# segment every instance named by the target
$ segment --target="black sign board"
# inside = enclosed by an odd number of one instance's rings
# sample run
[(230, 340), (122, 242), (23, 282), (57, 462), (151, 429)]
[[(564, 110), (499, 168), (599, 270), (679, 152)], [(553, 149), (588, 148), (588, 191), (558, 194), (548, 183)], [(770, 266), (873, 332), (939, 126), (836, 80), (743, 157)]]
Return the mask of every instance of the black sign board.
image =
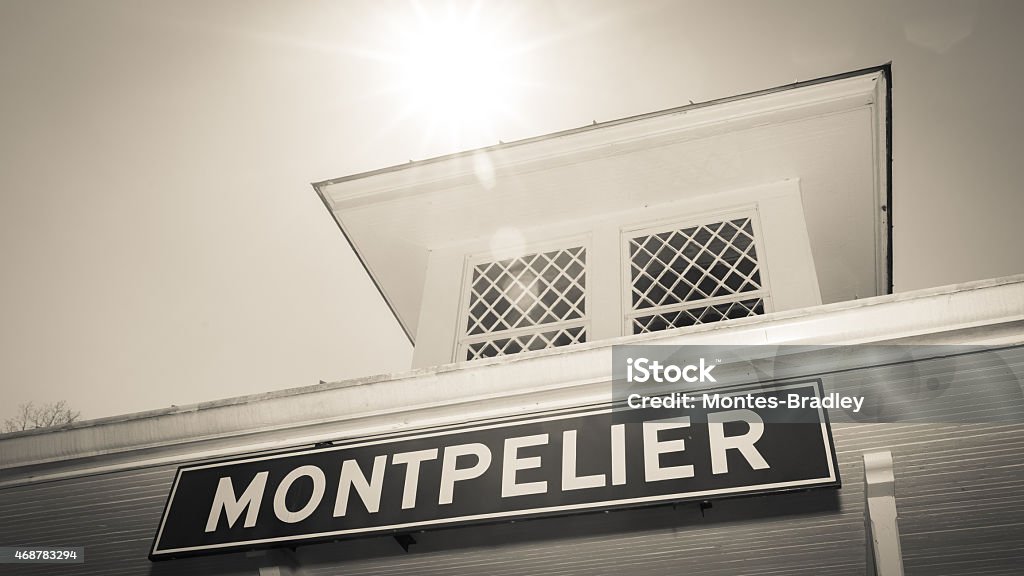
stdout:
[(840, 481), (826, 410), (805, 401), (795, 408), (769, 409), (750, 399), (823, 398), (820, 381), (729, 389), (724, 395), (745, 397), (749, 408), (698, 405), (688, 408), (603, 409), (541, 416), (293, 452), (181, 467), (177, 473), (150, 555), (151, 560), (412, 530), (688, 500), (839, 485)]

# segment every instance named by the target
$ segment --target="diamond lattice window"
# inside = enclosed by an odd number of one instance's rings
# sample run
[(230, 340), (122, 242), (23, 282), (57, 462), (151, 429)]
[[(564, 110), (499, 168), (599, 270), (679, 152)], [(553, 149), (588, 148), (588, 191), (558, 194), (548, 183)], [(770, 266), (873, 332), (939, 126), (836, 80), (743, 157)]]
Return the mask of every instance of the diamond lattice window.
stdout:
[(627, 314), (631, 333), (636, 334), (763, 314), (767, 292), (763, 285), (757, 253), (753, 221), (751, 217), (738, 218), (679, 229), (670, 229), (654, 233), (647, 232), (628, 238), (630, 289), (630, 308)]
[(460, 356), (470, 360), (567, 345), (586, 341), (586, 249), (580, 246), (476, 264), (472, 267), (468, 287), (468, 304), (464, 335), (461, 339)]

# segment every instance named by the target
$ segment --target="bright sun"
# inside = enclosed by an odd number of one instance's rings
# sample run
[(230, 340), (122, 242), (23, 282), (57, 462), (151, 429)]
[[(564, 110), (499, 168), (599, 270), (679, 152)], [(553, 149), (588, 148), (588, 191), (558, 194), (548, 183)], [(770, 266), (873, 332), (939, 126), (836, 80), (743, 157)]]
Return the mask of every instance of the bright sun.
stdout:
[(445, 138), (457, 146), (490, 144), (496, 142), (495, 125), (514, 115), (517, 102), (524, 84), (519, 72), (522, 50), (510, 38), (508, 22), (485, 18), (481, 10), (482, 3), (478, 2), (460, 11), (452, 4), (438, 13), (429, 13), (417, 4), (414, 18), (399, 30), (397, 62), (399, 79), (397, 88), (405, 104), (402, 116), (419, 118), (429, 125), (428, 139)]

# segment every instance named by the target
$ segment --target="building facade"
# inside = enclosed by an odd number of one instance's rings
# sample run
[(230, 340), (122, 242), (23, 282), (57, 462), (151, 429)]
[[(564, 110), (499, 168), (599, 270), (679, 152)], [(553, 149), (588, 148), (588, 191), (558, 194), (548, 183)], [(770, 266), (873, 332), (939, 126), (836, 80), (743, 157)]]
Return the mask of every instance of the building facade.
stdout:
[[(319, 183), (316, 190), (415, 346), (412, 371), (86, 422), (55, 430), (28, 431), (0, 437), (0, 542), (18, 546), (84, 546), (85, 562), (61, 565), (0, 565), (0, 574), (651, 574), (1017, 574), (1024, 560), (1020, 471), (1024, 465), (1024, 404), (1020, 382), (1024, 360), (1024, 275), (892, 295), (893, 272), (888, 69), (881, 67)], [(823, 487), (716, 494), (588, 506), (449, 522), (414, 522), (365, 535), (338, 531), (272, 541), (248, 538), (240, 524), (235, 545), (166, 552), (160, 545), (166, 506), (185, 496), (207, 502), (212, 495), (177, 493), (183, 467), (321, 451), (505, 425), (611, 406), (616, 399), (616, 349), (638, 345), (741, 347), (771, 351), (768, 359), (721, 362), (718, 373), (738, 383), (818, 381), (823, 393), (868, 397), (869, 411), (827, 410), (837, 483)], [(250, 510), (301, 522), (285, 488), (278, 510), (266, 499), (242, 509), (242, 486), (232, 486), (224, 509), (229, 523), (247, 523)], [(353, 483), (370, 515), (369, 488)], [(192, 520), (206, 522), (205, 504)]]

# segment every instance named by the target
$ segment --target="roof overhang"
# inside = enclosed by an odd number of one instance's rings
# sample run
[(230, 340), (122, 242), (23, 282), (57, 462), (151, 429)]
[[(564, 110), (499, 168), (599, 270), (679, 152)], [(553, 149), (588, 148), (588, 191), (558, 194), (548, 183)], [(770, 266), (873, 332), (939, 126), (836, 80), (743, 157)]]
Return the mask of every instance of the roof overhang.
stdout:
[(320, 182), (313, 185), (410, 339), (415, 339), (429, 250), (472, 239), (485, 238), (504, 228), (525, 229), (721, 193), (798, 177), (824, 303), (891, 293), (890, 129), (888, 65), (708, 102), (700, 103)]

